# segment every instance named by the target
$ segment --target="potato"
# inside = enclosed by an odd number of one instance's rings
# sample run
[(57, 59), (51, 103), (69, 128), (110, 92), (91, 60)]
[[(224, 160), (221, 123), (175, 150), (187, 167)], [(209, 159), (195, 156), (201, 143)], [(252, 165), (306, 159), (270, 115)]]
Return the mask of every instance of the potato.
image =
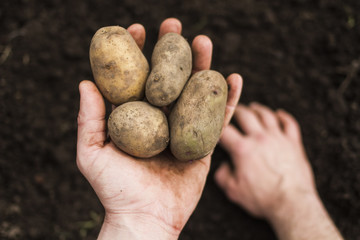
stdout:
[(130, 34), (124, 28), (117, 26), (110, 26), (108, 27), (103, 27), (96, 32), (92, 39), (90, 47), (90, 61), (93, 74), (96, 83), (104, 97), (110, 102), (116, 105), (131, 101), (140, 100), (144, 98), (145, 85), (149, 70), (149, 65), (145, 57)]
[(186, 85), (171, 113), (169, 118), (170, 134), (170, 148), (172, 153), (178, 160), (185, 161), (199, 159), (209, 154), (215, 147), (221, 134), (225, 113), (228, 91), (226, 82), (223, 76), (218, 72), (211, 70), (204, 70), (194, 74)]
[(152, 70), (147, 80), (145, 93), (147, 98), (150, 103), (156, 106), (167, 106), (178, 98), (191, 73), (192, 67), (192, 58), (191, 49), (187, 41), (180, 35), (176, 33), (167, 33), (156, 44), (153, 52), (151, 61), (152, 63)]
[(148, 158), (156, 155), (161, 152), (167, 147), (169, 140), (169, 132), (167, 119), (165, 115), (162, 111), (146, 102), (138, 101), (134, 101), (123, 104), (117, 107), (110, 115), (108, 121), (108, 129), (110, 137), (116, 146), (125, 152), (136, 157), (143, 158)]

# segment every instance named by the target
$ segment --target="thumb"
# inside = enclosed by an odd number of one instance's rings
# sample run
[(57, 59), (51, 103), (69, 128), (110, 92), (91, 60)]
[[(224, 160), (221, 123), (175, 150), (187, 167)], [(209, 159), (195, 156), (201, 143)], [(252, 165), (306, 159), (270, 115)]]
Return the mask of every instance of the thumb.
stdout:
[(105, 127), (106, 122), (105, 119), (105, 104), (103, 99), (99, 91), (93, 82), (89, 81), (82, 81), (79, 86), (80, 96), (80, 107), (78, 117), (78, 129), (77, 150), (77, 154), (78, 160), (82, 159), (84, 155), (88, 156), (93, 152), (103, 147), (106, 138)]
[(224, 119), (223, 130), (227, 127), (235, 111), (237, 105), (239, 101), (242, 89), (243, 84), (243, 80), (241, 76), (238, 74), (230, 74), (232, 75), (228, 76), (226, 80), (229, 87), (227, 103), (226, 104), (225, 118)]
[(236, 190), (237, 183), (228, 163), (222, 163), (220, 167), (216, 170), (215, 175), (215, 180), (216, 182), (223, 190), (230, 200), (235, 200)]

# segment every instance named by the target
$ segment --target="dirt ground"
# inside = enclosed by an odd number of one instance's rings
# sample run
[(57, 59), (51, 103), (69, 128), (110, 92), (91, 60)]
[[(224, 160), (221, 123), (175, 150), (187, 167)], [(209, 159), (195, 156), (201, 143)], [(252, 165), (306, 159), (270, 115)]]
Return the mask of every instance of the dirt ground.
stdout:
[[(108, 25), (120, 25), (126, 27), (135, 22), (143, 23), (147, 31), (147, 40), (144, 51), (148, 59), (155, 43), (161, 21), (168, 17), (177, 17), (183, 22), (183, 35), (190, 41), (198, 34), (207, 34), (214, 42), (213, 68), (227, 75), (236, 71), (244, 76), (244, 86), (241, 103), (257, 101), (274, 108), (284, 108), (296, 117), (302, 127), (304, 143), (314, 171), (319, 192), (327, 209), (346, 239), (360, 239), (360, 51), (360, 2), (356, 0), (258, 0), (240, 0), (144, 1), (140, 0), (104, 1), (49, 0), (45, 1), (23, 0), (2, 0), (0, 6), (0, 239), (96, 239), (103, 216), (103, 209), (92, 189), (78, 170), (75, 163), (77, 126), (76, 121), (79, 103), (78, 84), (83, 79), (92, 79), (88, 56), (89, 41), (98, 28)], [(215, 151), (211, 170), (203, 196), (179, 239), (276, 239), (271, 227), (264, 221), (250, 217), (246, 212), (229, 202), (213, 181), (213, 173), (222, 160), (229, 160), (228, 156), (219, 146)]]

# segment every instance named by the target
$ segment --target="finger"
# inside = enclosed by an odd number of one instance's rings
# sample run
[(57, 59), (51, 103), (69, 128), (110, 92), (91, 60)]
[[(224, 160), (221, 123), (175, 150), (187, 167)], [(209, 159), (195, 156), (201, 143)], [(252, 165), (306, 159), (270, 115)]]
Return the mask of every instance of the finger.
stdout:
[(202, 70), (206, 70), (210, 69), (211, 64), (212, 56), (213, 45), (211, 39), (204, 35), (200, 35), (196, 37), (195, 38), (192, 43), (193, 64), (193, 68), (192, 72), (194, 73)]
[(262, 125), (259, 119), (255, 113), (255, 112), (251, 110), (251, 109), (241, 104), (240, 104), (236, 107), (235, 111), (234, 116), (238, 123), (240, 128), (247, 134), (256, 134), (261, 132), (264, 130)]
[(243, 84), (243, 80), (241, 76), (238, 74), (232, 74), (226, 79), (229, 87), (227, 102), (226, 106), (224, 122), (223, 129), (228, 125), (234, 113), (236, 107), (239, 101)]
[(142, 51), (143, 48), (145, 43), (146, 35), (145, 28), (140, 24), (137, 23), (133, 24), (127, 28), (127, 31), (131, 34), (138, 46)]
[(301, 141), (301, 134), (300, 127), (298, 123), (294, 117), (285, 111), (283, 110), (278, 110), (276, 114), (279, 119), (283, 129), (284, 133), (293, 139), (299, 141)]
[(226, 194), (231, 200), (235, 200), (234, 197), (234, 193), (236, 190), (237, 183), (228, 163), (222, 163), (215, 173), (215, 182), (223, 189)]
[(279, 121), (275, 113), (269, 108), (256, 102), (250, 104), (250, 108), (256, 112), (261, 121), (263, 125), (266, 129), (278, 131), (280, 130)]
[(104, 146), (104, 142), (106, 138), (105, 129), (105, 104), (103, 99), (95, 84), (90, 81), (82, 81), (79, 86), (80, 96), (80, 107), (78, 117), (78, 141), (77, 139), (78, 154), (82, 154), (97, 150)]
[(176, 33), (181, 34), (182, 30), (182, 25), (180, 21), (178, 19), (174, 18), (168, 18), (161, 23), (159, 31), (159, 39), (164, 35), (167, 33), (173, 32)]
[(244, 136), (231, 124), (224, 128), (222, 135), (220, 139), (220, 145), (229, 153), (233, 160), (234, 159), (238, 159), (238, 157), (245, 148), (245, 145)]

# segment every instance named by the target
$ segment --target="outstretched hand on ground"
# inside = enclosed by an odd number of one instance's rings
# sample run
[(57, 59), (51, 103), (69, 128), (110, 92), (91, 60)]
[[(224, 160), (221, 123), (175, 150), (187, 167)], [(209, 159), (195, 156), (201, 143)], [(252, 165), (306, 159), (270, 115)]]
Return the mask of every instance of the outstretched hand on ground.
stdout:
[[(170, 153), (166, 151), (159, 155), (150, 159), (137, 159), (121, 151), (111, 142), (106, 142), (106, 130), (105, 107), (104, 101), (96, 86), (91, 81), (82, 81), (80, 85), (80, 107), (78, 121), (77, 164), (80, 170), (94, 189), (105, 209), (105, 220), (99, 238), (114, 239), (119, 236), (128, 239), (136, 238), (143, 239), (168, 239), (177, 238), (181, 230), (194, 210), (201, 196), (209, 169), (211, 156), (209, 155), (200, 160), (185, 163), (176, 161)], [(212, 42), (207, 36), (199, 35), (192, 41), (193, 61), (193, 72), (210, 68), (212, 53)], [(233, 114), (236, 105), (239, 99), (242, 86), (242, 78), (237, 74), (232, 74), (227, 79), (229, 89), (224, 126), (228, 124)], [(169, 32), (175, 32), (181, 34), (181, 24), (179, 20), (171, 18), (164, 21), (160, 26), (159, 37)], [(139, 24), (133, 24), (128, 29), (140, 48), (143, 48), (145, 40), (145, 28)]]
[(243, 105), (237, 106), (234, 116), (241, 130), (237, 130), (232, 124), (224, 129), (220, 143), (230, 154), (234, 167), (233, 171), (227, 163), (222, 164), (215, 174), (215, 178), (220, 187), (224, 190), (229, 199), (245, 208), (252, 215), (264, 218), (272, 224), (280, 240), (305, 239), (343, 239), (331, 220), (319, 197), (315, 186), (313, 173), (304, 150), (298, 123), (290, 114), (282, 110), (274, 111), (260, 104), (254, 103), (248, 107)]
[(237, 106), (234, 117), (242, 131), (241, 133), (232, 125), (227, 126), (224, 130), (220, 143), (231, 155), (234, 165), (234, 171), (232, 172), (228, 164), (224, 163), (217, 171), (215, 176), (218, 184), (223, 188), (230, 199), (235, 202), (242, 205), (252, 214), (259, 217), (269, 218), (286, 196), (291, 193), (315, 193), (316, 191), (312, 172), (302, 145), (299, 126), (294, 118), (287, 113), (281, 110), (276, 113), (264, 106), (253, 102), (249, 107), (242, 105)]

